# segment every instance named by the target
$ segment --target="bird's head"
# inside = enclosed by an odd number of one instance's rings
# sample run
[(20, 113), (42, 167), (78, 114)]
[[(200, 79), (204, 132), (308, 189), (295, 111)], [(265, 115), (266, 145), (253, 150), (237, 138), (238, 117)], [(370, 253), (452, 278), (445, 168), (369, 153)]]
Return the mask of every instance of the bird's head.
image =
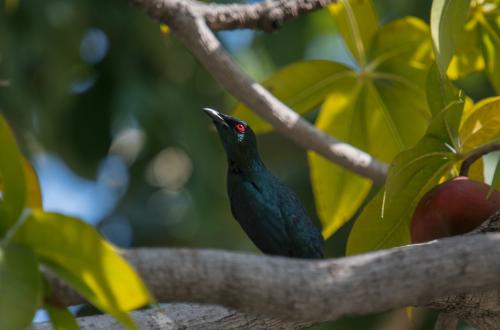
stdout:
[(229, 159), (238, 162), (248, 160), (246, 159), (258, 158), (256, 138), (254, 133), (248, 124), (238, 119), (209, 108), (204, 108), (205, 113), (211, 118), (217, 130), (227, 155)]

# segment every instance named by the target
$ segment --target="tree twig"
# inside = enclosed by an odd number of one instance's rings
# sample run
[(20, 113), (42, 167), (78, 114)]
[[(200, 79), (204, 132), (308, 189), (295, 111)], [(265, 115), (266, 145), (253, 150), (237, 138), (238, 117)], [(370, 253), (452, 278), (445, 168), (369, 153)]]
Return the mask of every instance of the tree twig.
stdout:
[(472, 152), (470, 154), (462, 163), (459, 174), (461, 176), (467, 176), (470, 166), (476, 161), (483, 156), (489, 153), (500, 150), (500, 141), (497, 141), (483, 146)]
[[(371, 179), (377, 184), (381, 184), (386, 180), (387, 165), (377, 160), (370, 155), (348, 144), (338, 140), (320, 131), (287, 106), (281, 102), (262, 86), (254, 81), (232, 60), (208, 26), (205, 19), (208, 9), (192, 1), (180, 0), (133, 0), (134, 4), (148, 13), (152, 17), (168, 24), (174, 33), (207, 69), (231, 94), (244, 103), (273, 126), (276, 130), (300, 146), (314, 151), (326, 158), (358, 174)], [(326, 4), (326, 2), (304, 1), (298, 3), (309, 3)], [(292, 1), (276, 1), (277, 4), (288, 4)]]

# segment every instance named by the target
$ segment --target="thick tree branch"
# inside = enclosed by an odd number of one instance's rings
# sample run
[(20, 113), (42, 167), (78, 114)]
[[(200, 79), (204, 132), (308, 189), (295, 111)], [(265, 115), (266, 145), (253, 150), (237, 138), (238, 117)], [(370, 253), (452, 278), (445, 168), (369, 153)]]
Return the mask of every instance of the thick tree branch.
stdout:
[[(311, 324), (303, 322), (286, 322), (271, 318), (259, 317), (245, 314), (219, 306), (190, 304), (168, 304), (160, 308), (151, 309), (133, 312), (132, 316), (141, 330), (175, 330), (184, 329), (197, 330), (246, 329), (264, 329), (287, 330), (302, 329)], [(121, 325), (115, 319), (108, 315), (100, 315), (77, 318), (81, 330), (114, 330), (123, 329)], [(47, 323), (34, 324), (33, 330), (48, 330), (52, 329), (51, 323)]]
[[(288, 320), (319, 322), (336, 320), (346, 315), (374, 313), (411, 305), (418, 306), (426, 305), (440, 297), (498, 288), (500, 284), (500, 233), (489, 233), (445, 239), (429, 243), (407, 246), (346, 258), (312, 261), (204, 250), (174, 249), (139, 249), (126, 251), (126, 256), (139, 272), (159, 301), (204, 303), (221, 305), (251, 314), (256, 314)], [(69, 305), (84, 302), (59, 281), (51, 278), (60, 300)]]
[[(274, 126), (276, 130), (302, 147), (314, 151), (328, 159), (358, 174), (371, 179), (378, 184), (382, 184), (386, 178), (387, 165), (375, 159), (370, 155), (350, 145), (340, 141), (318, 130), (299, 115), (277, 99), (272, 94), (259, 84), (252, 80), (229, 56), (207, 25), (205, 20), (207, 7), (192, 1), (180, 0), (133, 0), (134, 4), (143, 9), (154, 18), (167, 23), (174, 33), (208, 70), (231, 94), (251, 108), (259, 115)], [(293, 1), (282, 1), (269, 2), (276, 3), (277, 9), (279, 4), (289, 4)], [(313, 1), (299, 1), (299, 3), (317, 3)], [(224, 8), (219, 5), (214, 8)], [(316, 2), (320, 5), (324, 2)]]
[[(281, 26), (281, 24), (290, 19), (296, 18), (303, 14), (323, 8), (336, 0), (266, 0), (261, 2), (250, 4), (209, 4), (192, 0), (132, 0), (136, 5), (144, 9), (152, 17), (162, 21), (168, 21), (171, 13), (179, 12), (186, 13), (190, 11), (196, 11), (197, 14), (204, 18), (209, 28), (213, 30), (220, 30), (241, 29), (246, 28), (270, 32), (275, 30)], [(187, 7), (189, 10), (180, 10)]]

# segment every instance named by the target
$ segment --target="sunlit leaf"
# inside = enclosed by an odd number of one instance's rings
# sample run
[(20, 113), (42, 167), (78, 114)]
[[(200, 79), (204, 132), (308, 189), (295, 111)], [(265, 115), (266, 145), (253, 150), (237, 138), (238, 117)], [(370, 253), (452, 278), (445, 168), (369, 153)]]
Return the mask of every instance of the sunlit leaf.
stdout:
[(36, 254), (57, 274), (77, 290), (81, 295), (98, 308), (112, 315), (130, 328), (134, 328), (133, 323), (125, 312), (138, 308), (152, 302), (151, 296), (137, 274), (119, 254), (117, 250), (103, 239), (93, 227), (79, 220), (61, 215), (39, 211), (33, 211), (32, 215), (28, 218), (16, 236), (16, 240), (32, 247)]
[(28, 329), (32, 321), (36, 311), (40, 304), (41, 296), (41, 282), (37, 259), (31, 250), (25, 247), (16, 245), (10, 245), (5, 248), (0, 247), (0, 329), (14, 329), (19, 330)]
[[(308, 61), (296, 62), (276, 72), (269, 78), (263, 82), (263, 86), (265, 87), (278, 98), (299, 114), (304, 114), (311, 110), (322, 102), (328, 94), (338, 82), (344, 79), (351, 79), (355, 76), (351, 70), (343, 65), (329, 61), (312, 60), (314, 61)], [(262, 133), (272, 129), (271, 125), (266, 122), (240, 102), (234, 110), (233, 115), (247, 122), (256, 133)]]
[[(341, 82), (324, 103), (316, 121), (316, 126), (322, 130), (367, 152), (379, 159), (390, 162), (397, 153), (414, 145), (423, 134), (431, 116), (426, 105), (424, 89), (427, 69), (429, 65), (431, 48), (428, 38), (428, 29), (422, 21), (410, 18), (395, 21), (382, 27), (373, 38), (371, 53), (373, 58), (367, 67), (372, 72), (351, 83)], [(326, 239), (352, 217), (362, 204), (371, 187), (371, 182), (327, 161), (314, 153), (309, 153), (310, 172), (317, 210), (323, 226), (323, 234)]]
[(23, 160), (15, 139), (13, 134), (8, 124), (0, 113), (0, 145), (2, 149), (0, 153), (0, 176), (2, 177), (3, 187), (2, 195), (8, 216), (0, 219), (0, 235), (15, 222), (16, 222), (24, 207), (26, 199), (26, 182), (23, 170)]
[(379, 27), (378, 20), (372, 0), (342, 0), (335, 3), (330, 4), (328, 8), (335, 18), (339, 32), (342, 36), (344, 41), (354, 57), (360, 65), (365, 66), (367, 53), (370, 48), (372, 40)]
[(470, 0), (434, 0), (432, 4), (430, 23), (431, 25), (431, 33), (438, 67), (442, 75), (446, 74), (448, 66), (455, 50), (457, 43), (458, 37), (462, 31), (463, 27), (466, 22), (470, 9)]
[(440, 112), (432, 121), (425, 135), (415, 147), (400, 153), (391, 165), (385, 189), (378, 194), (365, 208), (353, 227), (348, 240), (347, 251), (349, 255), (407, 244), (410, 242), (409, 226), (412, 214), (419, 200), (427, 191), (440, 182), (458, 159), (456, 152), (458, 137), (458, 129), (464, 102), (457, 101)]
[(465, 153), (476, 147), (480, 146), (500, 137), (500, 97), (493, 97), (482, 100), (475, 105), (471, 111), (471, 113), (463, 124), (460, 129), (460, 137)]
[(52, 324), (53, 330), (79, 330), (79, 327), (77, 323), (75, 318), (67, 308), (54, 306), (49, 304), (47, 304), (44, 306), (49, 316), (50, 320)]
[[(313, 152), (309, 152), (310, 174), (318, 214), (323, 224), (323, 235), (326, 239), (351, 218), (364, 200), (371, 187), (371, 181), (361, 177), (334, 164)], [(326, 100), (316, 122), (318, 128), (328, 133), (345, 140), (360, 147), (367, 148), (367, 144), (360, 123), (361, 116), (368, 110), (368, 104), (363, 104), (359, 94), (364, 92), (359, 84), (353, 81), (349, 84), (339, 85), (335, 92)], [(335, 125), (332, 123), (340, 123)]]
[(463, 77), (471, 73), (480, 71), (485, 68), (485, 63), (481, 47), (477, 22), (473, 17), (465, 26), (462, 32), (458, 35), (456, 48), (454, 56), (452, 58), (447, 70), (447, 74), (450, 79), (455, 80)]

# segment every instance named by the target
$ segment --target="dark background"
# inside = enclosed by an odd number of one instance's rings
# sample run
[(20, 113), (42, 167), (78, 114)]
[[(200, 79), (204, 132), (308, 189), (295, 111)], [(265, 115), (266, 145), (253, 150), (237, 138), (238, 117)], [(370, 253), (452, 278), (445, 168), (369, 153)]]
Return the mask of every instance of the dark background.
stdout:
[[(55, 0), (33, 1), (3, 0), (0, 17), (0, 108), (13, 127), (24, 152), (34, 164), (40, 176), (45, 209), (77, 216), (96, 225), (106, 237), (119, 246), (176, 246), (258, 252), (231, 216), (225, 189), (226, 160), (216, 134), (200, 109), (207, 106), (229, 112), (236, 103), (174, 37), (162, 35), (159, 24), (123, 1)], [(250, 75), (260, 81), (277, 69), (292, 62), (305, 59), (329, 59), (350, 63), (336, 30), (333, 18), (324, 10), (287, 23), (277, 33), (267, 34), (245, 30), (218, 34), (225, 46)], [(262, 157), (270, 169), (296, 191), (312, 217), (317, 221), (309, 180), (306, 153), (278, 134), (270, 133), (258, 137)], [(397, 329), (410, 328), (402, 312), (373, 316), (348, 318), (316, 329)], [(375, 1), (382, 22), (410, 14), (428, 20), (431, 0)], [(327, 241), (327, 256), (343, 256), (349, 224)], [(415, 329), (431, 329), (432, 314), (415, 317)]]

